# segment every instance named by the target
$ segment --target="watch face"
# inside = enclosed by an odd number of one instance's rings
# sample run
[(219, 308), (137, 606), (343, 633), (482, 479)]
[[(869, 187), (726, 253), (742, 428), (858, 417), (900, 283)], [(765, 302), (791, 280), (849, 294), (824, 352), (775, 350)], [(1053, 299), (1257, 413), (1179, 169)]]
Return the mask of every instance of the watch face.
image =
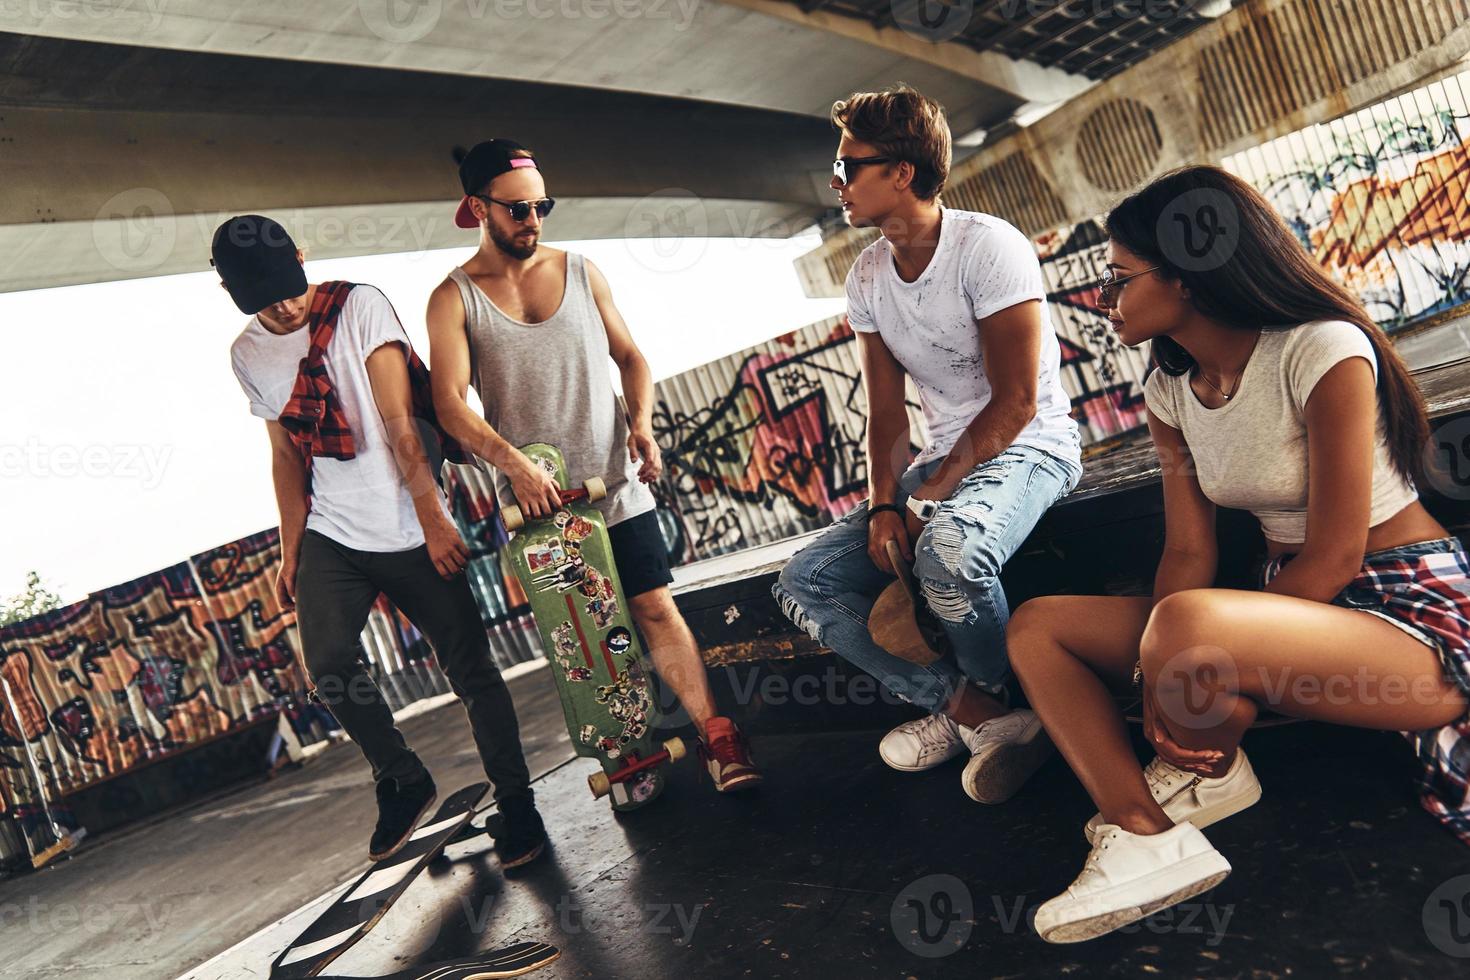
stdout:
[(939, 502), (910, 497), (908, 501), (908, 507), (919, 519), (927, 521), (937, 512)]

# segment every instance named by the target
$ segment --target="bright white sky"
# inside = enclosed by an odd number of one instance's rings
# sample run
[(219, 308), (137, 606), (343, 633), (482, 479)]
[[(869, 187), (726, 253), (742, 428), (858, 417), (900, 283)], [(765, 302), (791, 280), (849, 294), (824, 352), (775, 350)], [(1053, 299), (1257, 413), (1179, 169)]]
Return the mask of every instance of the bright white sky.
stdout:
[[(0, 599), (20, 591), (31, 568), (69, 602), (277, 523), (264, 425), (250, 414), (229, 365), (228, 348), (245, 321), (211, 274), (202, 273), (0, 295), (6, 353), (0, 361), (0, 487), (3, 493)], [(806, 299), (791, 262), (819, 242), (815, 232), (787, 240), (683, 240), (675, 246), (635, 240), (562, 243), (594, 260), (609, 278), (618, 305), (658, 380), (842, 311), (843, 301)], [(422, 316), (429, 293), (472, 249), (450, 250), (308, 262), (311, 281), (341, 278), (378, 285), (389, 295), (422, 357), (429, 350)]]

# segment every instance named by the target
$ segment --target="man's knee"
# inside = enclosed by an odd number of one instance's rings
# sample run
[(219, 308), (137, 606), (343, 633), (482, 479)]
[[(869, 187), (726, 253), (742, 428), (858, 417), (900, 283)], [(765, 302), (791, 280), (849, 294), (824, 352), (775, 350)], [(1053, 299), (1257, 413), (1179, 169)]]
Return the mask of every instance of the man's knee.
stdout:
[(807, 585), (809, 577), (796, 566), (796, 558), (785, 566), (771, 589), (772, 596), (776, 599), (784, 616), (819, 643), (823, 642), (820, 624), (810, 616), (808, 611), (817, 598)]
[(682, 617), (668, 587), (660, 587), (632, 597), (628, 600), (631, 611), (639, 626), (645, 630), (673, 626), (682, 622)]
[(783, 567), (778, 578), (777, 587), (781, 591), (804, 600), (809, 600), (813, 594), (811, 585), (815, 567), (812, 549), (806, 548), (792, 556)]
[(964, 508), (945, 508), (929, 522), (917, 541), (915, 551), (915, 571), (930, 602), (940, 604), (933, 611), (942, 618), (961, 621), (967, 617), (976, 601), (983, 601), (998, 584), (1000, 566), (977, 509), (971, 506)]
[(357, 671), (363, 651), (359, 643), (325, 642), (311, 641), (303, 637), (302, 644), (303, 659), (308, 670), (319, 683), (321, 678), (334, 677), (341, 678)]

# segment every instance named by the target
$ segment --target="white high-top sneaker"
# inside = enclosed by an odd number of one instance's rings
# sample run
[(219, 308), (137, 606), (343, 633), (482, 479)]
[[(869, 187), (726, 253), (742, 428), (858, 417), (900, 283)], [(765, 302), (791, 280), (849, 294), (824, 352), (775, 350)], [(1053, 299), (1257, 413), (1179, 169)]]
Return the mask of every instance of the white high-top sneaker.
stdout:
[(962, 785), (967, 795), (976, 802), (997, 804), (1008, 800), (1053, 753), (1053, 746), (1037, 715), (1032, 710), (1018, 708), (967, 731), (965, 742), (972, 755), (962, 774)]
[(944, 714), (939, 713), (899, 725), (888, 733), (880, 742), (879, 755), (892, 768), (903, 771), (920, 771), (930, 769), (956, 756), (966, 749), (965, 736), (973, 730), (957, 723)]
[(1054, 943), (1076, 942), (1095, 938), (1215, 887), (1229, 875), (1231, 867), (1194, 825), (1184, 822), (1160, 834), (1134, 835), (1113, 824), (1101, 824), (1096, 830), (1096, 841), (1081, 873), (1064, 893), (1039, 906), (1035, 918), (1035, 928), (1043, 940)]
[[(1262, 795), (1261, 787), (1243, 750), (1238, 749), (1228, 773), (1218, 778), (1206, 778), (1178, 768), (1156, 756), (1143, 771), (1154, 799), (1174, 823), (1188, 822), (1201, 830), (1256, 803)], [(1089, 842), (1094, 842), (1097, 828), (1103, 824), (1102, 814), (1094, 814), (1083, 830)]]

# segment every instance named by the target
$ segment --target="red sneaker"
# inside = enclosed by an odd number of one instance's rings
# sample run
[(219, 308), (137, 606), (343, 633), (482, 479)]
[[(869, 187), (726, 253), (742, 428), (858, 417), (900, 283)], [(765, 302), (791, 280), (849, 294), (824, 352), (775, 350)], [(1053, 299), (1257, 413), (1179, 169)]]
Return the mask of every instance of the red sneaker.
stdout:
[(753, 788), (761, 783), (763, 777), (753, 762), (746, 739), (729, 719), (715, 717), (706, 726), (707, 740), (701, 739), (698, 748), (700, 758), (714, 783), (716, 790), (723, 793)]

